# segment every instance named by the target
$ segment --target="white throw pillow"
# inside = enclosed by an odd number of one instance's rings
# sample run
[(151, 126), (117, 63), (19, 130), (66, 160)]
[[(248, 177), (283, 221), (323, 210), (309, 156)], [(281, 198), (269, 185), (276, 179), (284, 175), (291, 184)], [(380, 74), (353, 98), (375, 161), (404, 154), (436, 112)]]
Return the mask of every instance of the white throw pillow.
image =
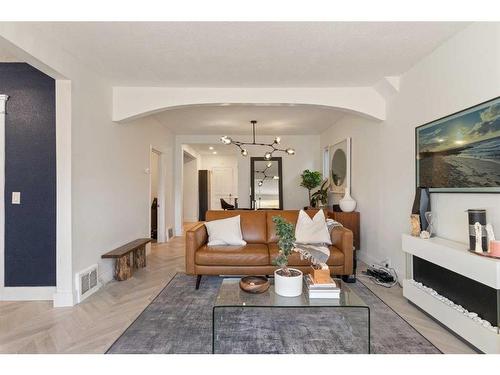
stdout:
[(210, 221), (205, 223), (209, 237), (208, 242), (208, 246), (231, 245), (246, 245), (246, 241), (243, 240), (242, 235), (240, 221), (240, 215), (230, 218)]
[(331, 244), (331, 239), (328, 230), (323, 210), (319, 210), (312, 219), (309, 216), (304, 210), (300, 210), (295, 230), (296, 242), (304, 244), (321, 244), (319, 243)]

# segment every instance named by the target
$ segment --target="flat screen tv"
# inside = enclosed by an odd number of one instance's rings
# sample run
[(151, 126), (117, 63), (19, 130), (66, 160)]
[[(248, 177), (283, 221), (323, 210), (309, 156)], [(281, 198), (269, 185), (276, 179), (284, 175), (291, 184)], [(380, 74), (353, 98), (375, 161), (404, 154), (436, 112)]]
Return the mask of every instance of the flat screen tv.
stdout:
[(417, 127), (415, 133), (416, 159), (416, 183), (418, 187), (427, 187), (432, 192), (484, 192), (489, 193), (500, 192), (500, 97), (491, 100), (442, 118)]

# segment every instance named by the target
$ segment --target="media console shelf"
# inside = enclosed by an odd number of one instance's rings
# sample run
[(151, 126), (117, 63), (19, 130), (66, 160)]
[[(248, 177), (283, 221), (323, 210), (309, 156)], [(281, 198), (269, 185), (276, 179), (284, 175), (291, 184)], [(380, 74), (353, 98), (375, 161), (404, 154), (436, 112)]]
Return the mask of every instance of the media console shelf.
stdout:
[[(440, 238), (422, 239), (406, 234), (402, 234), (402, 248), (406, 255), (406, 274), (403, 283), (403, 296), (422, 309), (477, 348), (486, 353), (500, 353), (500, 335), (497, 327), (500, 323), (500, 260), (475, 255), (468, 251), (468, 245)], [(458, 304), (470, 313), (477, 313), (479, 317), (471, 318), (472, 314), (465, 314)], [(422, 288), (418, 282), (438, 293), (433, 293), (428, 289)], [(489, 326), (483, 320), (490, 322), (493, 326)], [(440, 296), (444, 297), (450, 301), (444, 301)], [(449, 305), (451, 300), (455, 305)]]

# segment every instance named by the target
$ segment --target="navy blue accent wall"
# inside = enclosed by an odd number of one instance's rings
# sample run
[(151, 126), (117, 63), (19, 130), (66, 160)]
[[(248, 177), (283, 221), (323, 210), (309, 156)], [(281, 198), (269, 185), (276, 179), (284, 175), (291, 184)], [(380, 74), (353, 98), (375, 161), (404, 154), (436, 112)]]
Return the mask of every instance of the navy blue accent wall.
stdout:
[[(56, 139), (55, 116), (55, 80), (25, 63), (0, 63), (0, 93), (8, 95), (5, 134), (5, 286), (56, 286)], [(21, 192), (21, 205), (12, 205), (11, 199), (13, 191)]]

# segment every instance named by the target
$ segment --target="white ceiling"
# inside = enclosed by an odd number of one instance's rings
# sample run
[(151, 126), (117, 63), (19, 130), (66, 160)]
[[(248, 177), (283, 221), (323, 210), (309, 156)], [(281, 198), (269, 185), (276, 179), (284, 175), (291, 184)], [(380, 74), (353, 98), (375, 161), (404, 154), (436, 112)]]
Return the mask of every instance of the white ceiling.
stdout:
[(230, 156), (239, 156), (239, 151), (234, 145), (230, 145), (230, 146), (219, 143), (220, 144), (188, 144), (189, 147), (201, 155), (216, 155), (221, 156), (219, 155)]
[(189, 106), (168, 110), (152, 115), (176, 134), (227, 135), (237, 134), (244, 135), (252, 134), (251, 120), (258, 120), (256, 128), (257, 135), (285, 135), (318, 134), (330, 127), (343, 116), (344, 112), (327, 107), (308, 105), (232, 105), (211, 105)]
[(59, 23), (47, 22), (36, 25), (56, 43), (61, 43), (63, 48), (94, 70), (100, 73), (116, 86), (262, 87), (291, 87), (370, 86), (385, 76), (400, 75), (444, 41), (467, 25), (467, 23), (423, 22), (258, 22), (143, 22), (139, 23), (121, 22), (65, 22)]

